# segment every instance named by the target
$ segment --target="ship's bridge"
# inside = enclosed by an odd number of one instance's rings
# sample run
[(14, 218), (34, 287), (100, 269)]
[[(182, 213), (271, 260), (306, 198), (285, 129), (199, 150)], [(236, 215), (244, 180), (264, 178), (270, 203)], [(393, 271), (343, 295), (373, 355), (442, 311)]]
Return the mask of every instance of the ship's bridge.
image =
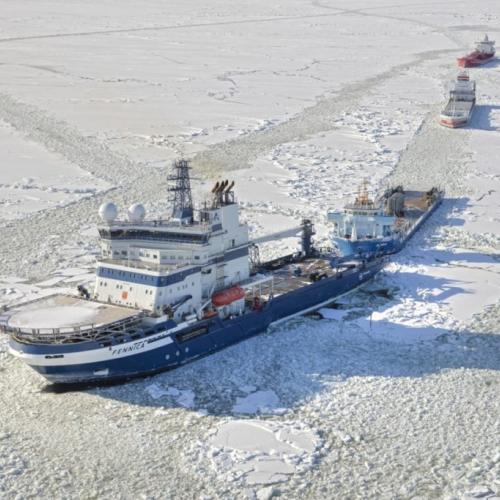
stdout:
[(342, 211), (330, 212), (327, 215), (329, 221), (333, 223), (333, 236), (341, 238), (346, 238), (354, 240), (387, 237), (392, 234), (395, 222), (395, 217), (390, 215), (386, 215), (383, 205), (379, 202), (375, 203), (368, 195), (366, 180), (362, 185), (354, 202), (346, 205)]
[(220, 223), (213, 224), (195, 221), (188, 225), (183, 225), (166, 220), (158, 220), (144, 221), (140, 223), (125, 221), (115, 221), (111, 224), (106, 225), (102, 225), (98, 228), (101, 239), (110, 240), (150, 240), (168, 242), (203, 244), (207, 243), (211, 233), (223, 230)]
[(381, 215), (381, 209), (374, 206), (372, 207), (367, 207), (362, 205), (356, 204), (350, 204), (345, 206), (344, 213), (349, 215), (372, 216), (376, 216)]
[(494, 48), (495, 42), (494, 40), (490, 40), (487, 34), (486, 34), (483, 40), (476, 42), (476, 50), (483, 53), (490, 54), (495, 52)]

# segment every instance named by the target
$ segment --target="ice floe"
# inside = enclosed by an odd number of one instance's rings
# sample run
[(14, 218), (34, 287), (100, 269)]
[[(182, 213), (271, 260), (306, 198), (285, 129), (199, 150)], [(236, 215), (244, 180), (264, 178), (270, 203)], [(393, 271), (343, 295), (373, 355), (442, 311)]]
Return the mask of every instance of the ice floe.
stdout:
[(232, 409), (233, 414), (279, 413), (283, 413), (287, 410), (280, 407), (280, 402), (278, 397), (275, 392), (271, 390), (261, 391), (254, 392), (244, 397), (238, 397), (235, 404)]
[(180, 390), (174, 387), (168, 387), (166, 388), (157, 383), (153, 383), (148, 385), (145, 389), (149, 396), (154, 399), (159, 399), (168, 396), (172, 397), (175, 402), (180, 406), (187, 408), (194, 408), (195, 404), (195, 393), (191, 390)]
[(239, 482), (250, 485), (279, 483), (287, 480), (289, 476), (305, 470), (313, 464), (315, 454), (321, 443), (320, 439), (311, 428), (297, 423), (275, 422), (260, 420), (232, 420), (220, 424), (214, 432), (209, 441), (209, 447), (207, 454), (213, 465), (227, 480)]

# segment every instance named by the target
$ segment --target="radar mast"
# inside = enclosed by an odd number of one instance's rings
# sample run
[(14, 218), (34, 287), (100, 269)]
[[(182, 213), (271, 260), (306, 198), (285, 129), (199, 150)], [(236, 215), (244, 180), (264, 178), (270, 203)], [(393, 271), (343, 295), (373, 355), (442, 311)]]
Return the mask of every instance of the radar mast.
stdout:
[(172, 162), (173, 173), (167, 178), (172, 183), (168, 189), (170, 193), (169, 201), (172, 203), (172, 218), (188, 224), (193, 222), (193, 205), (189, 171), (191, 167), (189, 165), (187, 160), (182, 159)]

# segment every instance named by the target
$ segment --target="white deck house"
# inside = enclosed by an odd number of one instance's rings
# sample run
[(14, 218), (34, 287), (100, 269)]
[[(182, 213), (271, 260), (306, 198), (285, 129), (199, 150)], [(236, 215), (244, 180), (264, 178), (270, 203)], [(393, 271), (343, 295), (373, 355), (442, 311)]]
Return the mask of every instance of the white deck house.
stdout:
[(383, 204), (376, 204), (370, 199), (366, 190), (366, 185), (360, 191), (354, 203), (346, 205), (342, 211), (329, 212), (327, 215), (328, 221), (333, 222), (333, 229), (332, 236), (340, 238), (347, 238), (353, 241), (365, 239), (390, 237), (393, 233), (396, 222), (396, 216), (386, 214)]
[(174, 319), (187, 314), (198, 313), (204, 302), (210, 299), (213, 292), (243, 281), (249, 277), (248, 230), (246, 225), (240, 224), (238, 206), (235, 202), (232, 187), (227, 181), (217, 185), (212, 192), (212, 199), (194, 214), (192, 206), (187, 162), (176, 162), (177, 171), (175, 193), (176, 197), (171, 220), (143, 221), (144, 209), (136, 204), (129, 211), (129, 221), (116, 221), (116, 208), (110, 204), (103, 205), (100, 211), (104, 222), (99, 228), (101, 240), (101, 258), (98, 265), (94, 298), (100, 301), (162, 313), (167, 305), (174, 313)]

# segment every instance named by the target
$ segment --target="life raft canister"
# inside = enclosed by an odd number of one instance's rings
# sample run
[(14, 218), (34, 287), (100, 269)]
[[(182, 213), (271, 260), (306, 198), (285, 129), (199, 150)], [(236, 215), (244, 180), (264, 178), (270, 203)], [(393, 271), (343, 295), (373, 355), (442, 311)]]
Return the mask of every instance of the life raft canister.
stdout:
[(212, 302), (214, 306), (218, 307), (222, 307), (230, 304), (245, 297), (245, 293), (244, 289), (239, 286), (236, 286), (220, 291), (212, 295)]

